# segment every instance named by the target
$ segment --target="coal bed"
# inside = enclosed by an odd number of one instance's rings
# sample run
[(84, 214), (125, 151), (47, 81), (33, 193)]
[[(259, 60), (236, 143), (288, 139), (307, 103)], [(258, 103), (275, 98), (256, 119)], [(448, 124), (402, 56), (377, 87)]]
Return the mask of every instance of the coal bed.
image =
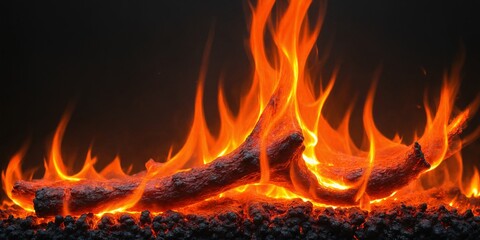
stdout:
[(429, 206), (425, 203), (414, 205), (399, 204), (393, 207), (373, 207), (370, 212), (355, 208), (343, 208), (317, 207), (308, 202), (293, 200), (281, 203), (259, 202), (252, 202), (234, 207), (226, 207), (219, 206), (220, 210), (212, 211), (208, 214), (201, 210), (186, 214), (181, 211), (169, 211), (155, 214), (150, 212), (109, 214), (98, 217), (90, 213), (76, 217), (68, 216), (57, 216), (48, 220), (30, 216), (18, 218), (11, 214), (9, 209), (0, 211), (0, 239), (478, 239), (480, 235), (480, 208), (462, 211), (442, 205), (436, 206)]

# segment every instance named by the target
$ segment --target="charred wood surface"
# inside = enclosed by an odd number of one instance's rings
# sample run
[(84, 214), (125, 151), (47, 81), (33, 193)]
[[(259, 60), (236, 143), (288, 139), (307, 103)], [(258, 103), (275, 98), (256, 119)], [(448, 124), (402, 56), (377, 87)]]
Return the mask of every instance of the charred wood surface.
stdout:
[[(264, 111), (259, 121), (249, 136), (241, 146), (232, 152), (215, 160), (208, 164), (168, 176), (147, 180), (144, 190), (139, 201), (132, 209), (149, 209), (157, 211), (161, 211), (197, 202), (238, 186), (258, 182), (261, 176), (260, 165), (260, 150), (264, 147), (269, 163), (269, 169), (273, 172), (286, 172), (293, 158), (297, 158), (303, 150), (303, 136), (296, 126), (295, 122), (288, 118), (274, 119), (280, 99), (273, 97)], [(112, 180), (106, 181), (84, 180), (78, 182), (62, 184), (61, 181), (45, 187), (43, 182), (31, 182), (19, 181), (15, 185), (12, 193), (16, 196), (35, 192), (34, 205), (37, 216), (50, 216), (63, 213), (78, 214), (86, 212), (98, 212), (132, 195), (134, 191), (140, 187), (141, 178), (128, 180)], [(268, 135), (263, 134), (265, 130), (272, 121), (277, 121), (276, 128), (269, 127)], [(261, 140), (267, 144), (262, 146)]]
[[(229, 189), (246, 184), (258, 182), (260, 177), (259, 151), (247, 142), (241, 148), (226, 156), (219, 158), (207, 165), (169, 176), (150, 180), (146, 183), (143, 195), (132, 210), (147, 209), (161, 211), (191, 204), (216, 195)], [(124, 181), (93, 181), (86, 180), (63, 186), (44, 187), (36, 191), (34, 202), (35, 211), (38, 216), (48, 216), (60, 214), (64, 211), (74, 214), (80, 214), (86, 212), (98, 212), (113, 204), (124, 199), (133, 193), (140, 186), (140, 180)], [(269, 158), (275, 160), (271, 162), (271, 169), (279, 169), (288, 168), (289, 158), (301, 149), (303, 139), (299, 133), (293, 133), (275, 142), (267, 151)], [(17, 189), (22, 189), (20, 181), (17, 185)]]
[[(325, 185), (319, 183), (314, 175), (306, 166), (304, 161), (298, 160), (292, 166), (291, 182), (294, 184), (296, 190), (304, 196), (309, 196), (310, 199), (334, 205), (355, 205), (359, 200), (358, 191), (362, 189), (361, 186), (363, 183), (362, 177), (365, 173), (366, 169), (357, 167), (354, 163), (357, 159), (351, 158), (352, 167), (348, 169), (336, 169), (336, 175), (326, 175), (332, 176), (334, 180), (343, 180), (348, 183), (352, 184), (350, 188), (343, 189)], [(430, 166), (424, 157), (419, 144), (415, 143), (411, 150), (404, 153), (392, 156), (388, 158), (392, 162), (391, 165), (374, 165), (365, 187), (365, 196), (376, 198), (388, 197), (391, 193), (405, 186), (417, 178), (419, 174), (430, 168)]]

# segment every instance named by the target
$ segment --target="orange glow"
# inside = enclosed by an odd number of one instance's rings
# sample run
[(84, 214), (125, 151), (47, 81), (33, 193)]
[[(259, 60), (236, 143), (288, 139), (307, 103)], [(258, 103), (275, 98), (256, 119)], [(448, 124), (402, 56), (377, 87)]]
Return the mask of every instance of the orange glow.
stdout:
[[(289, 1), (286, 8), (278, 7), (275, 0), (261, 0), (250, 6), (252, 13), (249, 42), (254, 66), (254, 72), (250, 87), (241, 98), (238, 113), (233, 114), (220, 86), (218, 93), (218, 104), (220, 123), (219, 133), (215, 136), (208, 127), (203, 107), (204, 86), (212, 35), (207, 42), (200, 70), (194, 105), (193, 119), (189, 133), (183, 145), (176, 152), (172, 146), (169, 154), (158, 162), (152, 159), (145, 163), (146, 171), (133, 176), (122, 169), (120, 157), (116, 158), (100, 172), (95, 169), (97, 159), (89, 149), (82, 168), (76, 173), (66, 166), (61, 154), (61, 144), (70, 116), (69, 110), (61, 120), (55, 132), (45, 165), (44, 177), (37, 181), (66, 184), (87, 180), (105, 181), (114, 179), (141, 178), (140, 184), (127, 198), (119, 200), (113, 205), (97, 210), (96, 214), (127, 211), (140, 200), (148, 180), (169, 175), (205, 164), (238, 148), (251, 132), (275, 91), (281, 100), (275, 116), (260, 136), (260, 157), (261, 179), (259, 183), (242, 186), (218, 196), (222, 197), (231, 193), (242, 194), (260, 194), (267, 197), (288, 199), (297, 198), (312, 201), (315, 205), (322, 206), (329, 203), (315, 202), (293, 190), (270, 183), (269, 161), (264, 143), (271, 133), (269, 129), (279, 123), (281, 118), (291, 117), (302, 130), (305, 148), (302, 158), (310, 172), (316, 177), (318, 184), (328, 189), (341, 190), (356, 189), (355, 201), (363, 207), (369, 208), (370, 203), (379, 203), (395, 195), (396, 191), (388, 193), (385, 198), (371, 199), (365, 191), (374, 166), (385, 163), (384, 157), (408, 149), (413, 142), (404, 142), (398, 134), (390, 138), (384, 135), (376, 126), (373, 112), (376, 84), (380, 78), (380, 71), (375, 72), (374, 79), (363, 108), (363, 127), (369, 144), (359, 148), (350, 136), (349, 128), (353, 105), (348, 108), (337, 128), (325, 118), (324, 107), (334, 87), (339, 69), (335, 70), (326, 82), (321, 82), (311, 71), (309, 67), (321, 65), (320, 60), (312, 58), (325, 13), (325, 4), (320, 5), (319, 14), (314, 23), (310, 23), (307, 16), (312, 0)], [(440, 167), (445, 158), (459, 154), (463, 143), (459, 139), (457, 145), (449, 144), (449, 132), (456, 131), (477, 108), (478, 100), (458, 114), (454, 114), (454, 102), (459, 88), (461, 61), (444, 78), (437, 105), (431, 106), (426, 95), (424, 104), (426, 119), (425, 125), (412, 130), (421, 146), (436, 145), (441, 150), (434, 152), (425, 152), (425, 158), (432, 166), (424, 176), (438, 177), (446, 168)], [(25, 148), (11, 158), (6, 171), (2, 173), (3, 189), (14, 203), (28, 211), (33, 211), (32, 199), (15, 198), (11, 193), (14, 183), (19, 180), (31, 180), (31, 175), (22, 173), (20, 167)], [(345, 155), (359, 160), (356, 167), (365, 169), (360, 178), (353, 182), (331, 174), (329, 170), (348, 166), (353, 163)], [(479, 172), (475, 169), (474, 176), (465, 192), (467, 196), (479, 197)], [(468, 137), (469, 143), (478, 137), (480, 130)], [(463, 173), (460, 166), (456, 173)], [(67, 214), (69, 210), (64, 208), (63, 213)], [(314, 87), (320, 81), (321, 87)]]
[(466, 196), (471, 197), (480, 197), (479, 186), (480, 188), (480, 176), (477, 168), (475, 166), (474, 171), (474, 173), (470, 181), (470, 183), (468, 187), (465, 192)]

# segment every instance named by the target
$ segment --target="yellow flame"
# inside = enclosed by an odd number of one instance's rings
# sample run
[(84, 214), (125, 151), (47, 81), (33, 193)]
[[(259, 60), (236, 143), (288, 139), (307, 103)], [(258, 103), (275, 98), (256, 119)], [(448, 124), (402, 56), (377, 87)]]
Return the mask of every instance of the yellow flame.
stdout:
[(480, 176), (477, 168), (475, 166), (474, 171), (474, 173), (470, 181), (469, 187), (468, 188), (466, 194), (469, 197), (480, 197), (479, 186), (480, 188)]

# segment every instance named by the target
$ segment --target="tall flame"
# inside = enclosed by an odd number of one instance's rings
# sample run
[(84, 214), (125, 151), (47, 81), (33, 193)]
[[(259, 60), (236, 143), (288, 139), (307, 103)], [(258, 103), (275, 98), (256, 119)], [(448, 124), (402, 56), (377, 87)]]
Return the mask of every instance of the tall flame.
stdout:
[[(252, 13), (249, 42), (254, 66), (253, 80), (249, 89), (241, 99), (238, 113), (234, 115), (227, 102), (222, 87), (218, 91), (218, 105), (220, 121), (220, 129), (217, 135), (213, 135), (208, 127), (203, 108), (203, 94), (210, 48), (214, 38), (211, 33), (207, 43), (198, 80), (192, 126), (184, 144), (173, 156), (171, 151), (164, 161), (158, 162), (151, 160), (146, 163), (146, 171), (135, 175), (129, 175), (122, 170), (119, 157), (99, 173), (94, 167), (97, 160), (89, 150), (82, 169), (74, 174), (66, 166), (61, 155), (61, 143), (70, 116), (69, 111), (61, 120), (55, 133), (45, 166), (45, 176), (37, 181), (70, 183), (88, 179), (100, 181), (133, 177), (142, 177), (142, 181), (131, 196), (99, 212), (126, 211), (140, 199), (146, 183), (149, 179), (168, 175), (207, 163), (236, 149), (249, 134), (275, 91), (281, 92), (282, 101), (276, 114), (277, 118), (291, 116), (299, 125), (305, 139), (305, 149), (302, 156), (307, 167), (316, 178), (319, 184), (327, 188), (343, 190), (357, 188), (356, 200), (366, 207), (370, 201), (365, 191), (372, 168), (377, 164), (381, 164), (382, 156), (404, 150), (407, 146), (398, 135), (392, 138), (385, 137), (376, 126), (373, 115), (374, 97), (377, 83), (380, 77), (380, 70), (374, 74), (374, 83), (368, 94), (363, 110), (363, 124), (368, 145), (362, 148), (356, 146), (349, 133), (350, 118), (353, 108), (349, 107), (336, 129), (324, 117), (324, 106), (334, 86), (339, 69), (335, 69), (330, 77), (317, 89), (314, 83), (318, 80), (309, 68), (313, 66), (322, 66), (320, 60), (313, 58), (318, 51), (315, 46), (323, 21), (325, 10), (325, 2), (321, 2), (319, 9), (313, 9), (319, 13), (313, 24), (309, 22), (308, 14), (312, 4), (311, 0), (280, 2), (273, 0), (260, 0), (255, 4), (250, 5)], [(460, 61), (444, 79), (438, 104), (432, 108), (425, 97), (426, 122), (422, 136), (415, 140), (423, 144), (435, 144), (441, 147), (439, 152), (426, 152), (425, 156), (432, 166), (430, 172), (439, 166), (445, 158), (459, 152), (462, 146), (449, 146), (449, 131), (458, 127), (478, 106), (478, 100), (453, 118), (454, 101), (459, 87), (461, 63)], [(306, 198), (293, 193), (288, 189), (275, 186), (270, 183), (269, 161), (266, 155), (264, 143), (261, 147), (261, 183), (236, 188), (235, 192), (247, 192), (247, 190), (277, 198)], [(11, 159), (6, 171), (2, 172), (3, 188), (11, 200), (16, 204), (27, 210), (33, 210), (31, 199), (20, 199), (12, 196), (11, 191), (17, 180), (29, 180), (28, 176), (21, 172), (20, 163), (25, 151), (24, 148)], [(360, 179), (355, 182), (348, 182), (344, 179), (326, 174), (325, 170), (349, 165), (352, 163), (338, 158), (339, 154), (358, 157), (365, 160), (360, 165), (366, 169)], [(478, 196), (479, 172), (475, 170), (469, 189), (468, 196)], [(270, 133), (268, 125), (261, 137), (264, 141)], [(470, 142), (477, 138), (480, 130), (468, 138)], [(272, 119), (270, 126), (274, 125), (278, 119)]]
[(11, 191), (15, 182), (19, 180), (30, 180), (33, 175), (33, 171), (30, 171), (30, 174), (22, 172), (21, 167), (21, 163), (26, 151), (26, 146), (24, 146), (12, 157), (7, 167), (6, 171), (2, 171), (1, 178), (2, 176), (2, 187), (5, 192), (10, 200), (15, 204), (19, 206), (27, 211), (34, 212), (33, 203), (27, 199), (18, 199), (13, 197)]

